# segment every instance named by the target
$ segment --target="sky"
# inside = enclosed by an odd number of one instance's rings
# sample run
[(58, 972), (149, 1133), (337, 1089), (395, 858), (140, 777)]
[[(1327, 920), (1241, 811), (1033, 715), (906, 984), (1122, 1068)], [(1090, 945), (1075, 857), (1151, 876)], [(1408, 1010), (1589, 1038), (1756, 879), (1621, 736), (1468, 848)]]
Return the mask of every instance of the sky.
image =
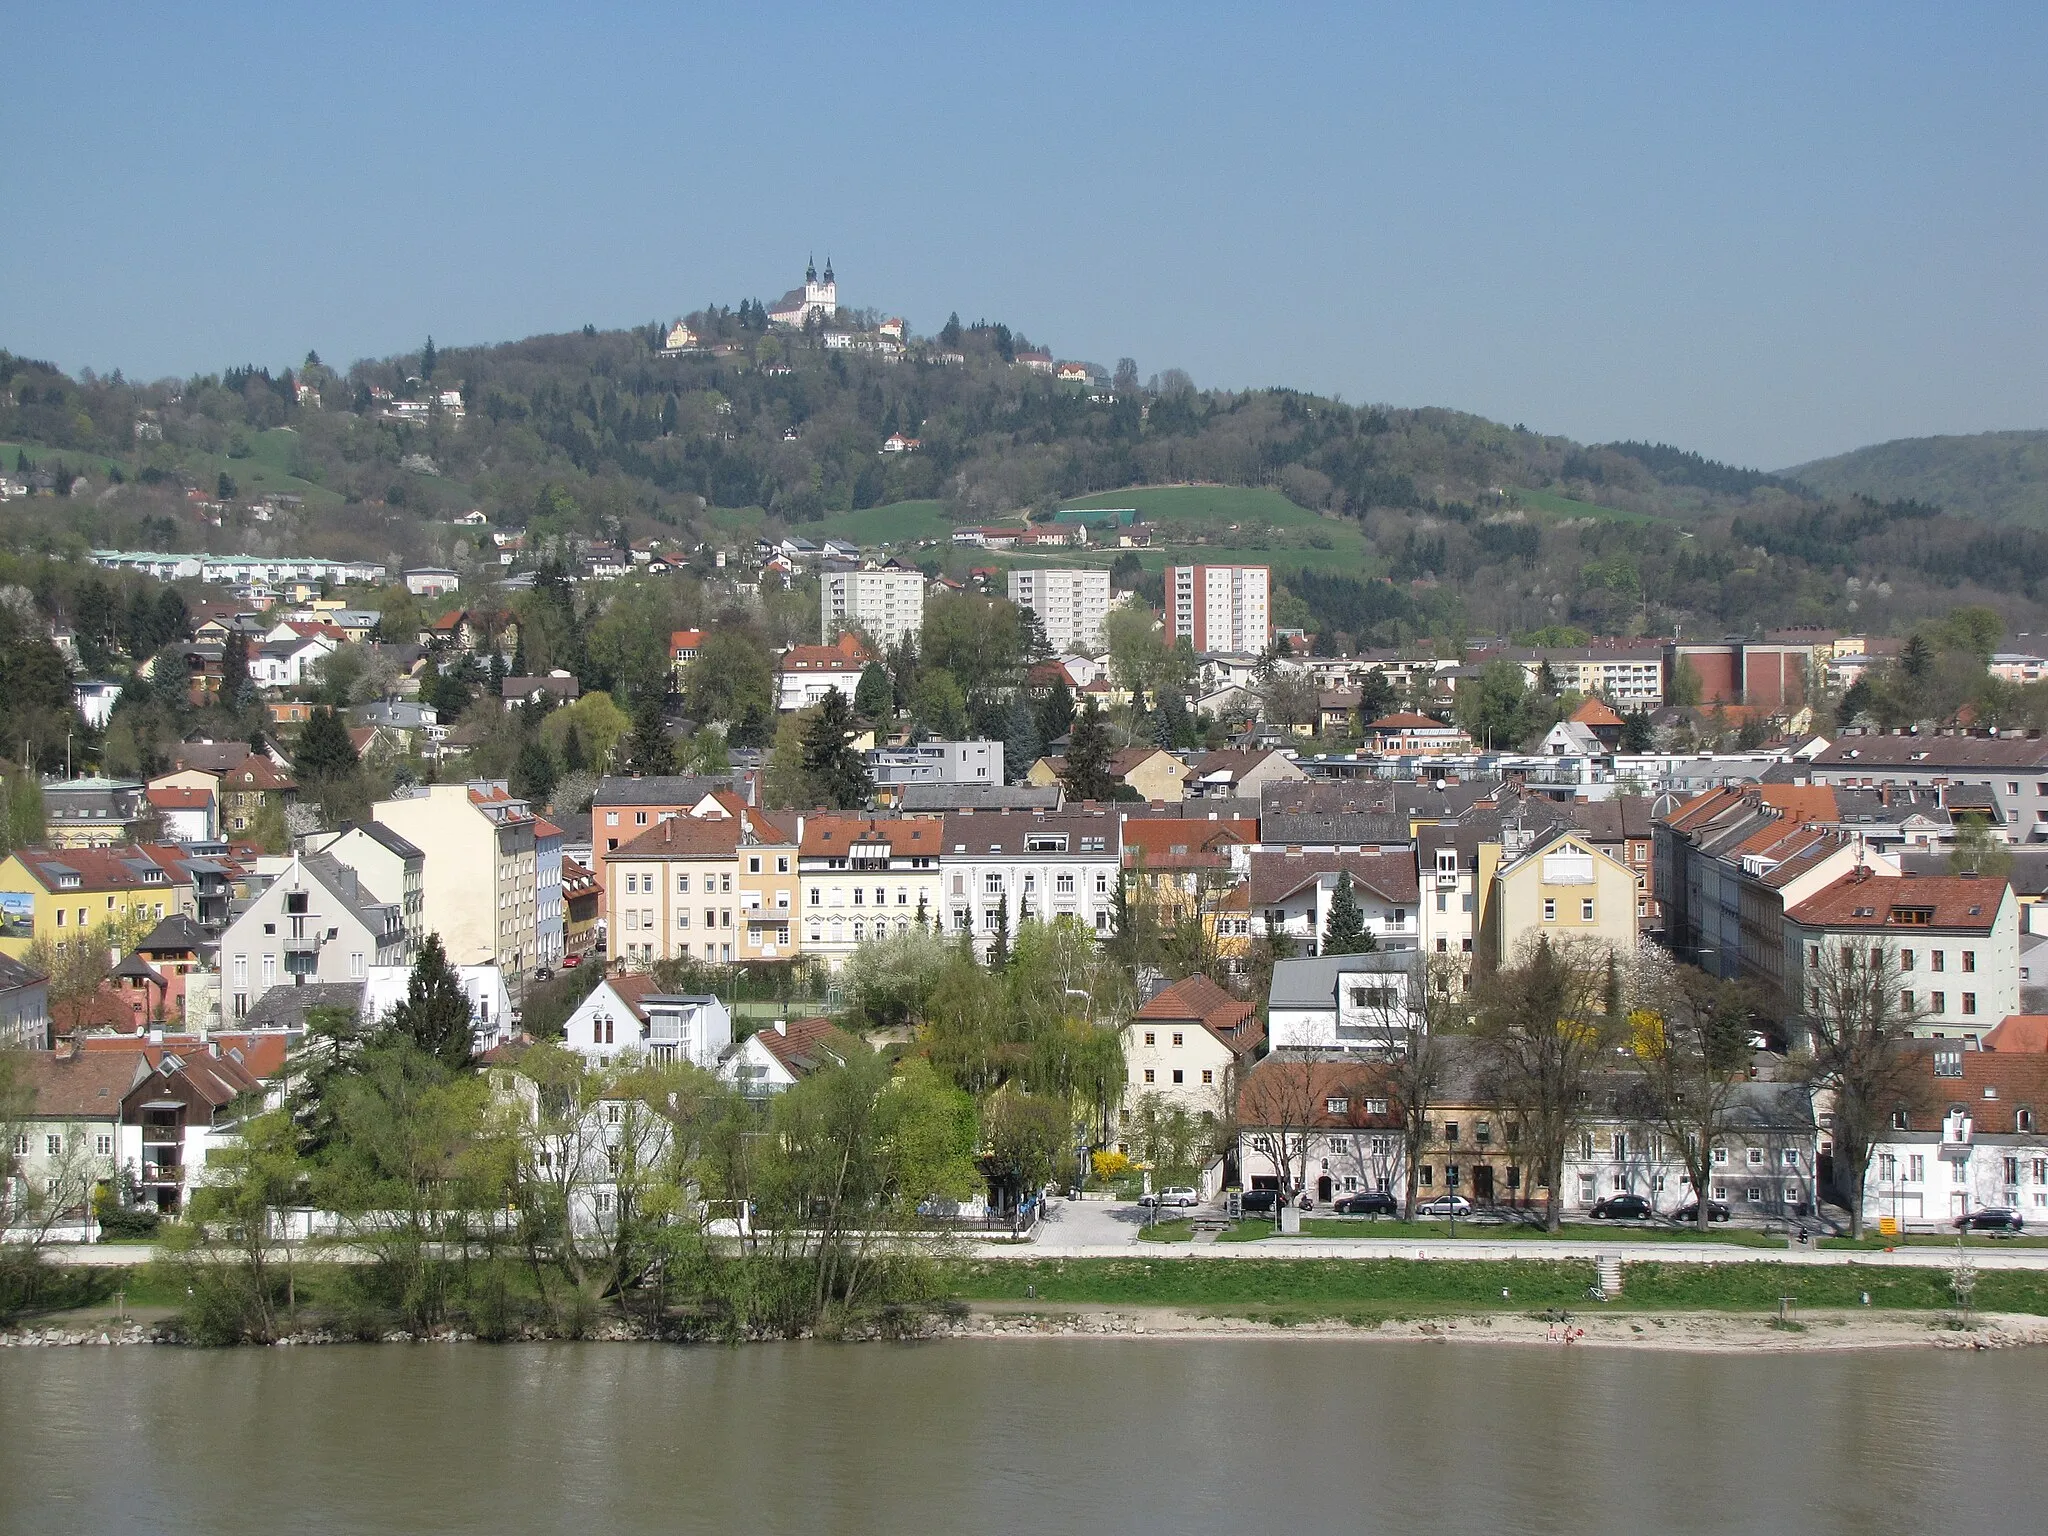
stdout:
[(1287, 386), (1402, 406), (1443, 405), (1588, 441), (1664, 440), (1728, 462), (1773, 469), (1894, 437), (2048, 426), (2048, 7), (1823, 5), (1061, 6), (494, 5), (129, 6), (1, 0), (0, 348), (138, 378), (357, 357), (669, 319), (707, 303), (776, 298), (830, 255), (845, 305), (880, 308), (934, 332), (949, 314), (1003, 321), (1062, 357), (1185, 369), (1204, 387)]

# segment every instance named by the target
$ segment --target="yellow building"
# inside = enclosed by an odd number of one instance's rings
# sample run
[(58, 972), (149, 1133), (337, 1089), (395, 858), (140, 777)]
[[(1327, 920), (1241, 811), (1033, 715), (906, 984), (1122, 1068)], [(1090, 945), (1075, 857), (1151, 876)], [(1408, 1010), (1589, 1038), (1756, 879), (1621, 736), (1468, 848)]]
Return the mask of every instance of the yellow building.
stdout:
[(798, 853), (797, 818), (793, 815), (780, 820), (749, 808), (740, 811), (737, 889), (742, 936), (736, 959), (778, 961), (793, 959), (801, 950), (800, 924), (796, 920)]
[(143, 846), (113, 848), (29, 848), (17, 850), (0, 862), (0, 952), (18, 959), (39, 939), (60, 946), (86, 936), (112, 943), (123, 937), (137, 937), (166, 916), (191, 908), (193, 892), (183, 869), (157, 862)]
[(1489, 967), (1512, 962), (1524, 942), (1537, 935), (1601, 942), (1623, 957), (1633, 953), (1637, 942), (1636, 874), (1625, 864), (1602, 851), (1587, 837), (1571, 828), (1557, 828), (1534, 836), (1519, 848), (1520, 834), (1505, 834), (1501, 862), (1493, 872), (1479, 933), (1480, 960)]

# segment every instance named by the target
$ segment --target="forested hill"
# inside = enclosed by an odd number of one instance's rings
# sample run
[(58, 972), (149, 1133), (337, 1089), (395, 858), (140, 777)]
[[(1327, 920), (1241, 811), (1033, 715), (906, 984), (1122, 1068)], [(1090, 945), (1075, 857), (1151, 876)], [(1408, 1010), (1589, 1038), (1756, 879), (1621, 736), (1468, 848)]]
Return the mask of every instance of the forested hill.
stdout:
[[(0, 472), (61, 494), (0, 505), (0, 545), (60, 553), (104, 546), (370, 556), (396, 563), (476, 559), (478, 534), (454, 521), (474, 508), (540, 546), (574, 536), (613, 540), (657, 536), (734, 546), (757, 530), (845, 536), (929, 562), (964, 559), (945, 538), (951, 526), (1045, 515), (1083, 498), (1141, 507), (1151, 537), (1145, 567), (1181, 556), (1270, 562), (1288, 584), (1287, 620), (1371, 643), (1464, 633), (1741, 633), (1800, 621), (1888, 629), (1966, 601), (1994, 602), (2018, 631), (2048, 620), (2048, 533), (1998, 527), (1911, 499), (1832, 500), (1801, 477), (1730, 467), (1664, 444), (1588, 444), (1447, 409), (1358, 406), (1285, 388), (1206, 392), (1173, 370), (1146, 378), (1129, 358), (1065, 382), (1025, 336), (1000, 324), (949, 325), (889, 356), (871, 329), (838, 348), (822, 332), (777, 330), (751, 305), (692, 316), (696, 347), (664, 356), (665, 326), (551, 335), (486, 348), (437, 348), (335, 368), (310, 352), (297, 368), (248, 367), (151, 384), (58, 369), (0, 352)], [(917, 440), (913, 451), (883, 452), (892, 435)]]
[(2048, 529), (2048, 431), (2035, 430), (1899, 439), (1795, 467), (1783, 473), (1824, 495), (1910, 499), (1997, 521)]

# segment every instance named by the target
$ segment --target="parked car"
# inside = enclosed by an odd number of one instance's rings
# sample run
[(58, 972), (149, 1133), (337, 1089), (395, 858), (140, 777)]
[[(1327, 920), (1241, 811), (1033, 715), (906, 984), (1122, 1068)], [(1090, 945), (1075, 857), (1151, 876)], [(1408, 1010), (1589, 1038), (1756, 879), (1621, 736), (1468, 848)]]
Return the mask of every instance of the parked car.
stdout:
[(1953, 1218), (1953, 1225), (1959, 1232), (1976, 1231), (2018, 1233), (2024, 1230), (2024, 1219), (2018, 1211), (1999, 1207), (1985, 1207)]
[(1182, 1208), (1191, 1207), (1200, 1202), (1199, 1192), (1192, 1187), (1168, 1187), (1156, 1192), (1141, 1195), (1138, 1203), (1142, 1206), (1178, 1207)]
[(580, 951), (565, 955), (562, 964), (564, 969), (573, 969), (581, 965), (583, 956)]
[(1591, 1218), (1597, 1220), (1643, 1220), (1652, 1218), (1656, 1214), (1649, 1200), (1642, 1195), (1625, 1193), (1608, 1197), (1596, 1202), (1589, 1213)]
[(1400, 1202), (1392, 1193), (1383, 1191), (1362, 1191), (1341, 1196), (1334, 1203), (1333, 1209), (1338, 1215), (1361, 1216), (1399, 1216)]
[(536, 968), (533, 974), (535, 981), (543, 983), (552, 979), (555, 973), (550, 967), (543, 965)]
[(1418, 1215), (1435, 1217), (1448, 1216), (1469, 1216), (1473, 1209), (1471, 1203), (1462, 1196), (1448, 1194), (1435, 1197), (1418, 1205), (1417, 1210)]
[[(1673, 1220), (1682, 1225), (1697, 1225), (1700, 1204), (1695, 1200), (1673, 1212)], [(1709, 1206), (1709, 1222), (1729, 1222), (1733, 1213), (1727, 1205), (1719, 1201), (1710, 1201)]]
[(1279, 1191), (1272, 1189), (1253, 1189), (1242, 1192), (1241, 1201), (1241, 1210), (1244, 1215), (1272, 1215), (1277, 1211), (1280, 1200)]

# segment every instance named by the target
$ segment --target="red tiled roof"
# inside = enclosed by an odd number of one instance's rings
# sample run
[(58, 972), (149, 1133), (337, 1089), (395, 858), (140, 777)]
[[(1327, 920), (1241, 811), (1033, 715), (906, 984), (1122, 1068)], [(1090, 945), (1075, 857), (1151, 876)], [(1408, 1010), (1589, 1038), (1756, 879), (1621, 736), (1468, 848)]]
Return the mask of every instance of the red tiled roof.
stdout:
[(1376, 732), (1387, 731), (1438, 730), (1456, 731), (1457, 727), (1418, 713), (1408, 712), (1397, 712), (1376, 719), (1369, 724), (1368, 729)]
[(38, 1051), (16, 1053), (15, 1079), (33, 1093), (33, 1116), (56, 1118), (119, 1118), (123, 1098), (148, 1070), (150, 1062), (131, 1042), (123, 1042), (124, 1049), (74, 1054)]
[[(1238, 1124), (1246, 1128), (1285, 1123), (1293, 1127), (1395, 1129), (1403, 1122), (1383, 1065), (1367, 1062), (1304, 1060), (1275, 1056), (1265, 1058), (1245, 1077), (1239, 1091)], [(1375, 1099), (1386, 1102), (1386, 1113), (1367, 1113), (1366, 1103)], [(1329, 1107), (1332, 1101), (1341, 1101), (1345, 1108), (1333, 1114)]]
[(1604, 701), (1596, 696), (1587, 697), (1568, 717), (1571, 721), (1593, 728), (1621, 726), (1625, 723), (1622, 716)]
[(678, 816), (666, 818), (606, 855), (607, 863), (621, 863), (641, 859), (681, 858), (692, 859), (734, 858), (739, 840), (739, 823), (733, 819), (713, 819)]
[(938, 817), (879, 818), (827, 813), (804, 817), (800, 855), (842, 857), (857, 843), (888, 842), (894, 856), (937, 855), (941, 850), (944, 822)]
[(1245, 817), (1213, 822), (1180, 817), (1128, 818), (1122, 828), (1123, 859), (1127, 867), (1152, 870), (1178, 868), (1221, 867), (1228, 864), (1228, 847), (1257, 840), (1257, 821)]
[(1250, 899), (1253, 904), (1269, 904), (1283, 899), (1323, 876), (1348, 871), (1354, 884), (1386, 902), (1413, 904), (1419, 900), (1418, 875), (1412, 854), (1311, 852), (1295, 853), (1272, 851), (1252, 853), (1250, 863)]
[(1983, 1051), (2017, 1053), (2048, 1053), (2048, 1014), (2014, 1014), (2007, 1017), (1983, 1037), (1981, 1044)]
[[(2038, 1124), (2048, 1112), (2048, 1054), (1958, 1049), (1960, 1042), (1950, 1042), (1945, 1050), (1940, 1043), (1921, 1056), (1917, 1104), (1908, 1106), (1909, 1124), (1913, 1129), (1934, 1129), (1951, 1106), (1961, 1106), (1969, 1113), (1975, 1134), (2017, 1135), (2017, 1112), (2027, 1109)], [(1946, 1058), (1948, 1072), (1954, 1072), (1959, 1062), (1961, 1076), (1938, 1075), (1938, 1058)]]
[(152, 806), (163, 810), (202, 809), (210, 806), (214, 796), (210, 790), (162, 787), (147, 789), (147, 799)]
[(772, 1023), (754, 1036), (783, 1066), (799, 1077), (806, 1075), (825, 1059), (846, 1060), (851, 1052), (866, 1049), (859, 1040), (825, 1016), (787, 1020), (779, 1031)]
[[(1841, 878), (1786, 914), (1795, 922), (1811, 927), (1897, 929), (1910, 934), (1915, 927), (1990, 931), (2010, 888), (2006, 880), (1940, 876), (1860, 879), (1854, 873)], [(1900, 911), (1926, 912), (1923, 922), (1903, 923), (1894, 915)]]
[(1133, 1019), (1149, 1021), (1192, 1021), (1207, 1029), (1224, 1047), (1240, 1055), (1256, 1046), (1265, 1035), (1254, 1004), (1233, 996), (1207, 976), (1197, 974), (1165, 988), (1138, 1010)]
[(844, 671), (865, 666), (875, 658), (855, 633), (850, 631), (841, 635), (834, 645), (796, 646), (785, 652), (779, 664), (779, 671), (787, 673), (814, 671)]

